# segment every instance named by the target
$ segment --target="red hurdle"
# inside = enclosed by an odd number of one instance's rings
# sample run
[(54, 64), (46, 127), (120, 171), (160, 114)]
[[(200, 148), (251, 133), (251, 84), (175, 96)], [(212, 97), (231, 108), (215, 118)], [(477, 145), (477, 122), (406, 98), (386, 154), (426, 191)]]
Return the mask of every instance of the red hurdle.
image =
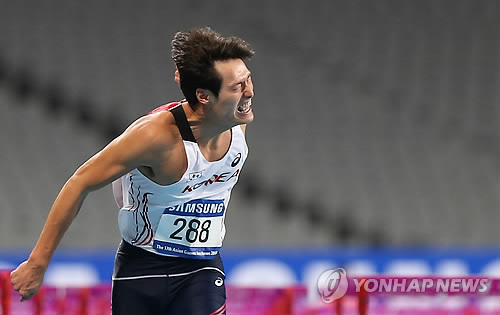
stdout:
[(1, 274), (0, 272), (0, 277), (1, 303), (2, 315), (10, 315), (11, 313), (11, 298), (12, 292), (10, 282), (10, 274), (7, 272), (2, 272)]
[[(373, 290), (373, 282), (391, 279), (415, 279), (422, 282), (426, 279), (441, 280), (452, 280), (456, 278), (441, 278), (430, 276), (426, 278), (404, 278), (375, 276), (365, 279), (370, 285), (359, 285), (362, 279), (357, 279), (355, 284), (349, 285), (346, 295), (330, 304), (324, 303), (319, 297), (318, 292), (311, 292), (304, 286), (296, 286), (285, 288), (255, 288), (227, 287), (227, 304), (228, 314), (253, 315), (313, 315), (322, 314), (349, 315), (353, 314), (366, 315), (420, 314), (433, 315), (453, 314), (482, 315), (500, 315), (500, 299), (500, 279), (488, 279), (488, 292), (483, 292), (478, 294), (454, 292), (436, 294), (431, 289), (423, 294), (412, 294), (397, 292), (388, 293)], [(20, 303), (18, 294), (14, 292), (10, 282), (10, 272), (0, 272), (0, 281), (1, 315), (46, 315), (50, 314), (67, 315), (111, 315), (110, 304), (111, 285), (107, 283), (99, 286), (84, 288), (68, 288), (44, 286), (32, 300)], [(441, 298), (449, 296), (461, 296), (469, 302), (451, 314), (443, 305), (434, 304), (430, 310), (424, 311), (402, 306), (404, 311), (393, 309), (389, 302), (394, 298), (398, 298), (403, 295), (417, 301), (423, 297), (433, 299), (437, 302)], [(496, 307), (483, 308), (485, 299), (497, 303)], [(485, 278), (463, 277), (465, 281)]]

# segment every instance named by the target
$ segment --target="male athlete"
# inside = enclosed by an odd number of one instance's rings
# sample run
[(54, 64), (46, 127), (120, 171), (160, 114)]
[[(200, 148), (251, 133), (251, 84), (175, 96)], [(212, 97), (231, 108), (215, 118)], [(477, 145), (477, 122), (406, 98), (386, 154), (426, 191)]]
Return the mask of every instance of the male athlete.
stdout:
[(87, 194), (112, 182), (115, 198), (120, 208), (119, 225), (123, 240), (116, 255), (112, 295), (112, 315), (148, 315), (225, 314), (225, 277), (219, 252), (225, 233), (224, 220), (231, 190), (236, 183), (247, 155), (245, 136), (246, 125), (254, 119), (250, 101), (254, 95), (251, 77), (245, 61), (254, 54), (244, 41), (235, 37), (223, 37), (207, 28), (177, 33), (172, 42), (172, 55), (177, 68), (176, 77), (186, 100), (162, 106), (131, 124), (123, 133), (79, 168), (64, 185), (53, 205), (39, 239), (28, 259), (11, 273), (12, 285), (26, 301), (38, 292), (52, 256), (63, 235), (77, 214)]

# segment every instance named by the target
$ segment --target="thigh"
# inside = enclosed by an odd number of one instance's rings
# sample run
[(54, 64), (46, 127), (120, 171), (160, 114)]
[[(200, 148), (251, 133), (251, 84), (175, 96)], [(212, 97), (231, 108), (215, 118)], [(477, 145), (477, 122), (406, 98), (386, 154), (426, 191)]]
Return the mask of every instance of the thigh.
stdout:
[(113, 280), (112, 293), (112, 315), (165, 315), (167, 289), (166, 278), (144, 278), (142, 279), (118, 280)]
[(197, 315), (219, 315), (226, 314), (225, 307), (226, 300), (225, 277), (222, 273), (214, 270), (203, 270), (186, 276), (170, 278), (171, 286), (175, 288), (175, 297), (169, 305), (167, 314), (178, 315), (184, 314)]

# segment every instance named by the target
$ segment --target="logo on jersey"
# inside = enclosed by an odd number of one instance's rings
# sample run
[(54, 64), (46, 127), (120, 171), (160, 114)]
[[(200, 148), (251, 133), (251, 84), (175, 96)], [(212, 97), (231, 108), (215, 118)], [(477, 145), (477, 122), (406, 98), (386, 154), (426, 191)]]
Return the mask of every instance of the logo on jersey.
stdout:
[(241, 153), (238, 153), (233, 161), (232, 160), (231, 166), (234, 167), (240, 162), (241, 158)]
[(194, 172), (189, 174), (189, 181), (203, 177), (202, 176), (202, 171), (197, 171), (199, 172)]
[(224, 201), (223, 199), (212, 200), (202, 199), (196, 199), (188, 202), (176, 205), (170, 206), (165, 209), (163, 213), (166, 214), (171, 214), (185, 216), (207, 217), (211, 217), (222, 216), (224, 212), (225, 208)]
[(215, 183), (222, 183), (227, 182), (232, 179), (238, 177), (240, 169), (237, 169), (234, 173), (228, 172), (224, 172), (220, 174), (216, 174), (212, 175), (209, 179), (199, 182), (191, 186), (192, 185), (187, 185), (182, 192), (183, 193), (187, 192), (191, 192), (202, 187), (203, 187), (214, 184)]

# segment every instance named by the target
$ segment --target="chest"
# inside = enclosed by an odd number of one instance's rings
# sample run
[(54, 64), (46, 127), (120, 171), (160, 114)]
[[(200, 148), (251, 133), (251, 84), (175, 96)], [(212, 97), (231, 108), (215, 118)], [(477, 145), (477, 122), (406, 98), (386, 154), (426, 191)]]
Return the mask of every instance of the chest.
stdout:
[(200, 145), (196, 143), (187, 141), (180, 141), (173, 149), (168, 151), (160, 158), (156, 164), (150, 167), (142, 167), (138, 168), (140, 172), (150, 180), (159, 185), (167, 186), (182, 182), (187, 183), (198, 183), (202, 182), (206, 186), (223, 182), (238, 177), (241, 168), (246, 158), (248, 149), (243, 135), (233, 131), (219, 141), (216, 146), (206, 145)]

